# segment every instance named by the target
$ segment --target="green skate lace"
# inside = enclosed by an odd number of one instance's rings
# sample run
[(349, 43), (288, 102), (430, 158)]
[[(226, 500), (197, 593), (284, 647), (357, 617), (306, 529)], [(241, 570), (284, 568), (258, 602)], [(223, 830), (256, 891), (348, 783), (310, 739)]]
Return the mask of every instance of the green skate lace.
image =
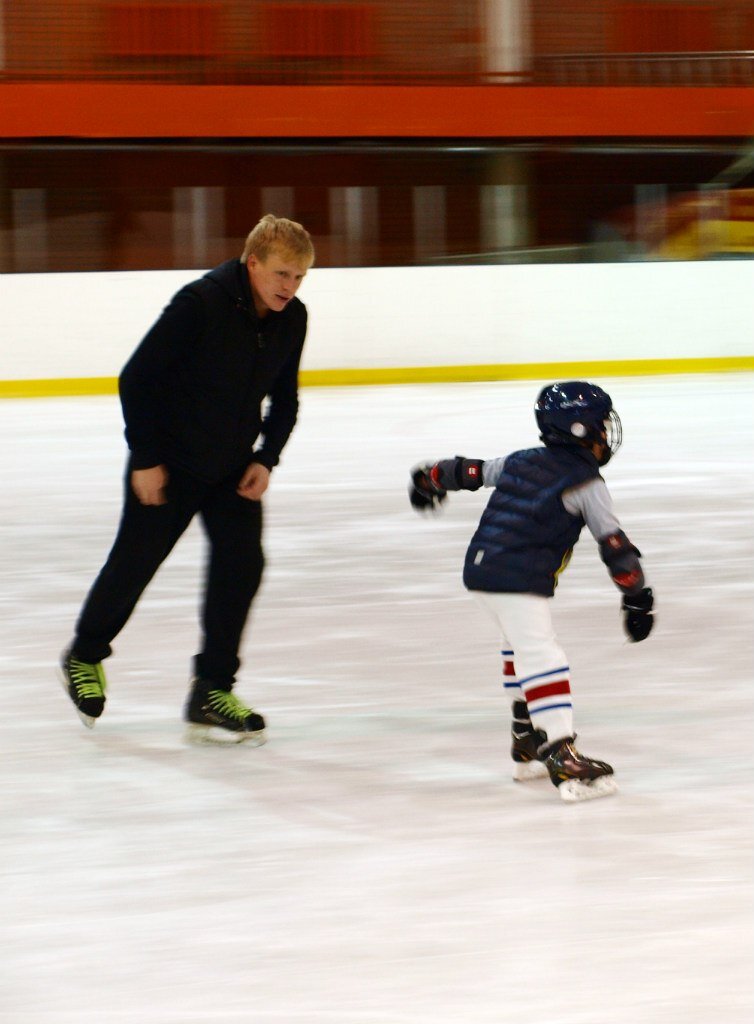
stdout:
[(71, 681), (80, 699), (89, 698), (104, 698), (106, 686), (106, 679), (101, 663), (94, 664), (84, 663), (72, 657), (69, 660), (68, 670)]
[(208, 693), (208, 701), (213, 710), (226, 717), (235, 721), (242, 722), (253, 713), (253, 709), (247, 707), (231, 692), (217, 690), (213, 690)]

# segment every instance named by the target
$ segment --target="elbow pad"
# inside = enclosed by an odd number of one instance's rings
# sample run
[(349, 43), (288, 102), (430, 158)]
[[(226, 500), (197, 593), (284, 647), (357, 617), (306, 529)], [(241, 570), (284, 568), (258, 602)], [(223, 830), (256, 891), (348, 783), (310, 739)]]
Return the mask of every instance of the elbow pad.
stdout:
[(483, 470), (484, 460), (478, 459), (467, 459), (461, 456), (454, 457), (456, 458), (441, 460), (432, 467), (432, 480), (446, 490), (466, 490), (475, 491), (483, 486)]
[(607, 567), (613, 581), (624, 594), (633, 594), (644, 588), (644, 577), (639, 560), (641, 553), (630, 541), (622, 530), (601, 539), (599, 543), (600, 556)]

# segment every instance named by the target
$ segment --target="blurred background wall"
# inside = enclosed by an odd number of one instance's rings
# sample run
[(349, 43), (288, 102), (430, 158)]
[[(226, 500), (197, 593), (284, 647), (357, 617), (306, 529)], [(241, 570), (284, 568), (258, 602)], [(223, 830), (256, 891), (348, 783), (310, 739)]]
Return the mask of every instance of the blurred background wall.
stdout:
[(371, 0), (367, 3), (320, 0), (0, 0), (0, 273), (205, 268), (232, 255), (251, 226), (267, 210), (303, 221), (315, 237), (318, 267), (375, 267), (749, 258), (754, 252), (754, 159), (750, 139), (754, 122), (754, 7), (750, 0), (645, 0), (637, 3), (618, 0)]
[[(459, 287), (461, 302), (449, 312), (450, 334), (429, 353), (385, 341), (384, 319), (375, 318), (375, 337), (354, 332), (333, 297), (342, 288), (365, 301), (364, 280), (310, 279), (334, 326), (329, 342), (315, 330), (307, 358), (314, 367), (370, 367), (480, 362), (509, 366), (529, 359), (558, 361), (558, 338), (568, 338), (569, 357), (647, 359), (737, 358), (737, 366), (752, 365), (748, 337), (727, 315), (746, 316), (738, 298), (751, 290), (748, 272), (675, 275), (598, 274), (596, 264), (749, 260), (754, 252), (754, 6), (750, 0), (472, 0), (0, 0), (0, 271), (17, 286), (5, 292), (1, 378), (110, 375), (137, 338), (117, 326), (148, 324), (159, 310), (131, 272), (201, 270), (237, 254), (248, 229), (268, 210), (304, 222), (316, 240), (318, 269), (428, 268), (412, 281), (426, 316), (426, 295)], [(105, 348), (117, 357), (104, 363), (75, 312), (87, 310), (82, 285), (121, 313)], [(463, 337), (463, 288), (486, 313), (477, 351), (454, 352), (455, 337)], [(439, 272), (494, 265), (548, 273), (442, 278)], [(57, 353), (45, 372), (28, 329), (36, 324)], [(563, 265), (590, 264), (574, 278), (550, 273)], [(394, 273), (383, 281), (384, 302), (404, 279)], [(609, 329), (580, 345), (579, 326)], [(121, 271), (95, 282), (82, 272)], [(643, 308), (643, 325), (625, 315)]]
[(558, 0), (478, 0), (462, 4), (453, 0), (82, 0), (2, 0), (5, 74), (29, 79), (89, 77), (154, 81), (280, 83), (302, 82), (429, 81), (519, 80), (558, 84), (576, 81), (595, 83), (750, 83), (752, 74), (746, 52), (754, 48), (754, 15), (750, 0)]

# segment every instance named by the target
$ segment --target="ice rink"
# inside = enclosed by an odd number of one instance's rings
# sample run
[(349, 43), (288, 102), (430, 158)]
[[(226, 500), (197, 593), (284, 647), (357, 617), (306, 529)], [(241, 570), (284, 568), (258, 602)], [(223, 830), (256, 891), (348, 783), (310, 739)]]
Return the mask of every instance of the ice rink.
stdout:
[(265, 500), (268, 571), (246, 634), (238, 692), (268, 717), (269, 742), (262, 749), (186, 747), (180, 714), (195, 646), (203, 538), (195, 525), (163, 567), (114, 647), (107, 711), (93, 731), (84, 730), (56, 679), (56, 661), (115, 532), (125, 451), (117, 398), (45, 399), (0, 402), (3, 546), (1, 564), (3, 711), (0, 721), (3, 900), (0, 928), (0, 1022), (15, 1024), (746, 1024), (753, 1020), (752, 693), (754, 661), (754, 374), (602, 379), (623, 420), (624, 447), (604, 473), (625, 530), (640, 549), (657, 602), (657, 627), (645, 644), (627, 645), (620, 626), (619, 597), (586, 530), (555, 598), (555, 622), (571, 663), (579, 747), (614, 764), (621, 793), (610, 799), (566, 806), (548, 780), (516, 785), (510, 780), (509, 722), (496, 637), (460, 583), (462, 557), (487, 493), (451, 495), (441, 516), (421, 518), (408, 505), (406, 487), (411, 464), (457, 454), (490, 458), (537, 442), (532, 406), (541, 381), (303, 390), (300, 420)]

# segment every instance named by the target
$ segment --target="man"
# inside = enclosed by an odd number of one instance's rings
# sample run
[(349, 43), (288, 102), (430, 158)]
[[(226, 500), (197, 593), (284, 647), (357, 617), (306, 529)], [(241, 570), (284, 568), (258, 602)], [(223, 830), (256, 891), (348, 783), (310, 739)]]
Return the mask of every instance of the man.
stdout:
[(117, 537), (80, 613), (74, 639), (62, 659), (63, 682), (84, 724), (91, 728), (105, 708), (106, 679), (101, 662), (112, 653), (111, 642), (124, 627), (148, 583), (196, 514), (200, 516), (209, 544), (202, 618), (203, 644), (194, 659), (194, 671), (185, 711), (191, 742), (264, 742), (265, 719), (231, 692), (240, 663), (238, 655), (242, 634), (263, 570), (261, 499), (298, 415), (298, 370), (307, 327), (307, 308), (294, 296), (315, 258), (310, 234), (298, 223), (267, 214), (249, 234), (240, 260), (229, 260), (179, 291), (142, 341), (120, 375), (120, 395), (130, 455), (126, 474), (124, 507)]

